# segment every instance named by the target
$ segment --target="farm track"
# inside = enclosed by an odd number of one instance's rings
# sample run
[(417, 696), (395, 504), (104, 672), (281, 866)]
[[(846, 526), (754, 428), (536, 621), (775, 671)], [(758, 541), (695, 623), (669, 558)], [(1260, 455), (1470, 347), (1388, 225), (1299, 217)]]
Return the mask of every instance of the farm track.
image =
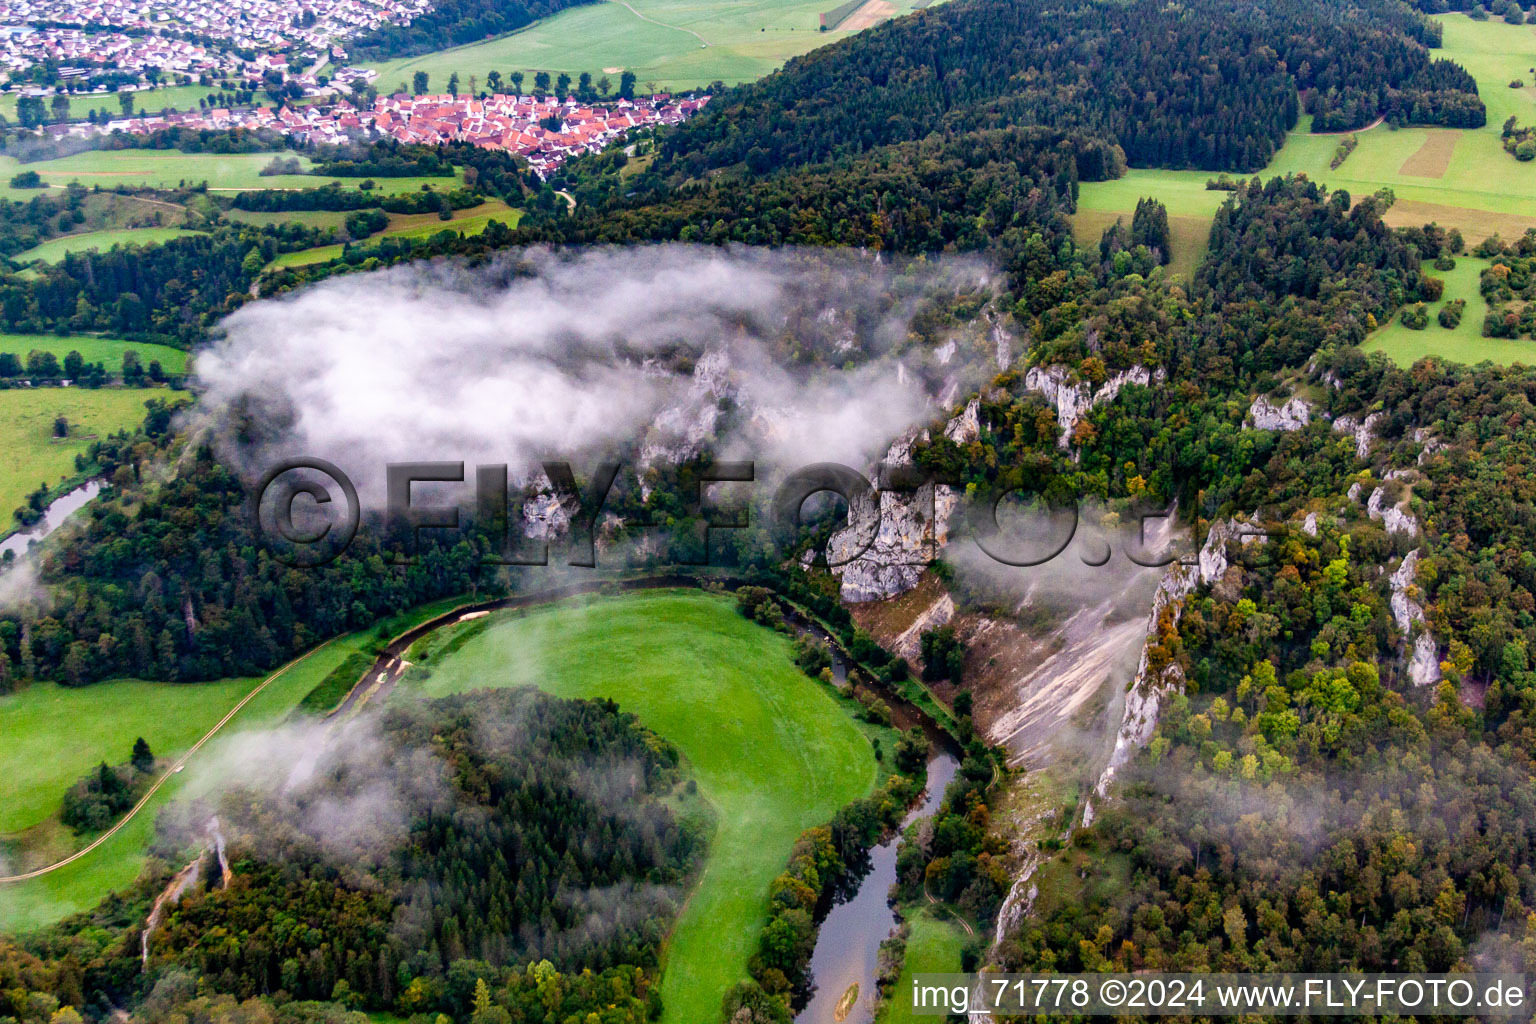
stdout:
[(666, 28), (692, 35), (700, 41), (703, 47), (708, 47), (709, 43), (698, 32), (659, 21), (642, 14), (624, 0), (615, 0), (613, 1), (624, 7), (641, 20)]

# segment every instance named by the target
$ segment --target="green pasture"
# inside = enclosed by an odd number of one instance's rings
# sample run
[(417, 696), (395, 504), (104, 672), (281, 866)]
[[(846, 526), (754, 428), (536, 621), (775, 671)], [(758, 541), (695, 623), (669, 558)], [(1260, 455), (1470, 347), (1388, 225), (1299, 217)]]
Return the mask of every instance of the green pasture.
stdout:
[[(1430, 324), (1422, 331), (1408, 329), (1397, 317), (1373, 333), (1362, 347), (1366, 351), (1381, 351), (1405, 367), (1428, 355), (1470, 364), (1486, 361), (1502, 364), (1522, 363), (1536, 365), (1536, 341), (1482, 337), (1482, 324), (1488, 308), (1479, 291), (1479, 275), (1490, 261), (1458, 256), (1456, 268), (1446, 272), (1435, 271), (1426, 263), (1425, 273), (1445, 281), (1445, 289), (1440, 302), (1427, 304)], [(1463, 317), (1455, 329), (1441, 328), (1436, 318), (1445, 303), (1459, 298), (1467, 301)]]
[[(8, 532), (14, 523), (10, 515), (42, 482), (54, 486), (76, 473), (74, 457), (87, 451), (92, 440), (116, 431), (135, 428), (144, 421), (146, 399), (173, 397), (167, 390), (109, 388), (90, 390), (78, 388), (42, 387), (33, 389), (13, 388), (0, 391), (0, 533)], [(62, 414), (70, 424), (68, 437), (54, 438), (54, 421)]]
[[(402, 80), (409, 85), (415, 72), (427, 71), (431, 90), (444, 91), (451, 73), (457, 72), (464, 88), (473, 74), (482, 87), (489, 70), (527, 72), (524, 90), (531, 89), (533, 71), (567, 72), (574, 78), (589, 71), (595, 80), (606, 73), (616, 90), (622, 69), (634, 71), (642, 88), (677, 90), (703, 87), (717, 80), (730, 84), (754, 80), (774, 71), (788, 59), (850, 34), (847, 30), (820, 32), (819, 15), (839, 6), (834, 0), (610, 0), (568, 9), (520, 31), (472, 45), (368, 65), (378, 71), (380, 91), (394, 89)], [(915, 0), (892, 0), (893, 13), (898, 16), (914, 10)]]
[(38, 260), (48, 263), (58, 262), (68, 254), (93, 250), (106, 251), (120, 245), (154, 245), (197, 233), (189, 230), (163, 227), (142, 227), (85, 232), (57, 237), (16, 255), (12, 258), (19, 262)]
[(104, 363), (109, 373), (116, 375), (121, 371), (123, 353), (129, 350), (136, 351), (146, 369), (151, 360), (159, 361), (166, 373), (179, 374), (185, 372), (188, 358), (187, 352), (169, 346), (91, 335), (0, 334), (0, 352), (14, 353), (24, 362), (30, 351), (39, 350), (52, 353), (62, 362), (70, 351), (78, 351), (88, 363)]
[[(233, 192), (247, 190), (316, 188), (333, 179), (313, 174), (263, 176), (260, 172), (277, 156), (292, 158), (294, 153), (251, 153), (233, 154), (187, 153), (175, 150), (91, 150), (58, 159), (21, 164), (15, 157), (0, 156), (0, 192), (5, 198), (26, 199), (38, 194), (38, 190), (10, 188), (9, 178), (23, 170), (35, 170), (51, 186), (61, 187), (72, 182), (109, 189), (117, 186), (167, 188), (206, 182), (211, 191)], [(375, 178), (378, 191), (389, 194), (419, 190), (425, 183), (437, 188), (449, 187), (455, 182), (445, 177)], [(306, 169), (312, 164), (307, 157), (296, 157)], [(354, 186), (362, 179), (344, 179), (344, 184)]]
[(961, 952), (967, 938), (960, 925), (951, 918), (935, 916), (938, 912), (934, 908), (926, 907), (907, 912), (906, 920), (910, 928), (901, 975), (879, 1020), (884, 1024), (927, 1024), (939, 1018), (917, 1015), (914, 1011), (912, 994), (914, 974), (922, 973), (961, 973)]
[(839, 807), (872, 791), (878, 776), (871, 744), (830, 691), (804, 676), (792, 663), (789, 639), (739, 617), (727, 598), (690, 591), (664, 591), (564, 603), (523, 613), (506, 613), (432, 668), (428, 679), (411, 684), (411, 690), (429, 697), (489, 686), (536, 685), (561, 697), (610, 698), (680, 748), (718, 820), (707, 862), (669, 940), (662, 983), (664, 1021), (689, 1024), (716, 1019), (724, 991), (742, 978), (766, 916), (769, 883), (785, 866), (792, 843), (805, 828), (828, 821)]
[[(203, 683), (174, 684), (131, 680), (105, 681), (73, 692), (46, 683), (0, 700), (0, 720), (6, 721), (8, 743), (0, 746), (0, 767), (21, 785), (27, 803), (2, 821), (26, 826), (57, 811), (53, 800), (88, 767), (102, 760), (121, 761), (137, 736), (143, 734), (158, 756), (169, 761), (180, 755), (263, 680), (255, 677)], [(451, 598), (412, 609), (372, 629), (342, 636), (294, 662), (241, 711), (219, 736), (195, 756), (124, 829), (85, 858), (49, 874), (21, 883), (0, 886), (0, 932), (24, 932), (93, 906), (113, 891), (131, 884), (142, 870), (158, 812), (179, 796), (194, 794), (211, 781), (205, 770), (217, 762), (219, 741), (241, 732), (271, 727), (286, 718), (332, 670), (359, 651), (375, 649), (380, 635), (396, 635), (463, 602)], [(67, 747), (78, 747), (66, 756), (46, 754)]]
[[(480, 206), (454, 211), (451, 220), (441, 220), (437, 214), (391, 214), (389, 226), (370, 238), (393, 237), (414, 240), (426, 239), (445, 230), (470, 235), (480, 234), (494, 219), (515, 228), (523, 212), (509, 207), (500, 200), (490, 200)], [(296, 268), (330, 261), (342, 256), (343, 247), (339, 242), (279, 255), (269, 265), (268, 269)], [(283, 222), (290, 214), (268, 214), (274, 224)]]

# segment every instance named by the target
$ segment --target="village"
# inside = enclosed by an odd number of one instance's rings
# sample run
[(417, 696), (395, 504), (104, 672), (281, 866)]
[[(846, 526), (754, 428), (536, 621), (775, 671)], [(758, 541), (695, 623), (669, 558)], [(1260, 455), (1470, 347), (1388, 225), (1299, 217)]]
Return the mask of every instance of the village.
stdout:
[(679, 123), (701, 110), (709, 99), (708, 93), (678, 98), (665, 94), (613, 99), (600, 106), (566, 98), (497, 94), (481, 97), (447, 94), (414, 96), (402, 93), (378, 97), (371, 108), (342, 100), (326, 106), (207, 110), (118, 118), (100, 124), (80, 123), (50, 125), (42, 130), (55, 137), (103, 135), (118, 132), (143, 135), (170, 128), (263, 130), (284, 135), (304, 145), (390, 138), (402, 143), (431, 145), (460, 141), (525, 157), (533, 171), (544, 179), (573, 156), (600, 151), (636, 130)]
[(325, 0), (311, 3), (298, 0), (235, 0), (229, 3), (193, 0), (0, 0), (0, 24), (6, 27), (0, 42), (0, 64), (17, 71), (49, 58), (77, 68), (110, 67), (132, 72), (152, 68), (179, 75), (230, 71), (241, 63), (238, 55), (219, 52), (224, 49), (243, 51), (245, 60), (254, 60), (257, 53), (271, 54), (309, 52), (322, 55), (341, 40), (385, 23), (407, 23), (430, 8), (430, 0)]

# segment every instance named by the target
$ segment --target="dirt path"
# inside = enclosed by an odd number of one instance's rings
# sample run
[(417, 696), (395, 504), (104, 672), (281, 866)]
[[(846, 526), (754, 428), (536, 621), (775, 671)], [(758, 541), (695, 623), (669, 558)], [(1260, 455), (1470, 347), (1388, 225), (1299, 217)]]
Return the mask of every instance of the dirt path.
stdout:
[(1383, 124), (1385, 119), (1384, 116), (1379, 118), (1370, 124), (1361, 128), (1332, 132), (1297, 132), (1293, 134), (1323, 137), (1344, 136), (1369, 131)]
[(699, 40), (703, 48), (707, 48), (709, 44), (699, 33), (682, 27), (661, 22), (642, 14), (624, 0), (613, 0), (627, 9), (639, 19), (659, 26), (690, 34)]
[(974, 931), (970, 924), (956, 911), (948, 905), (941, 902), (929, 892), (925, 881), (923, 892), (929, 903), (945, 911), (962, 927), (968, 936), (974, 937)]
[(276, 680), (293, 668), (328, 646), (333, 641), (328, 640), (300, 657), (286, 664), (252, 690), (164, 773), (155, 782), (140, 800), (110, 829), (81, 850), (55, 863), (23, 873), (0, 878), (0, 885), (15, 883), (43, 876), (81, 859), (94, 851), (113, 837), (138, 815), (171, 777), (180, 771), (192, 756), (227, 725), (252, 700)]

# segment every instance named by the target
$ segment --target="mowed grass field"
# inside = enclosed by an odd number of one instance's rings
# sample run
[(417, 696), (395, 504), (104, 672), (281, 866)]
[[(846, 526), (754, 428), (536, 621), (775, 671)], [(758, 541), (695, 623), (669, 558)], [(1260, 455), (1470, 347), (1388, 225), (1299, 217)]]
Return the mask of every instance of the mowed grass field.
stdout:
[[(173, 761), (265, 679), (254, 677), (203, 683), (176, 684), (130, 680), (108, 681), (73, 691), (46, 685), (0, 699), (0, 721), (5, 721), (7, 742), (0, 745), (0, 770), (26, 799), (26, 805), (1, 820), (35, 824), (54, 814), (65, 789), (94, 763), (124, 761), (136, 735), (145, 735), (158, 757)], [(0, 887), (0, 932), (21, 932), (40, 927), (93, 906), (112, 892), (131, 884), (143, 868), (158, 811), (180, 797), (198, 794), (217, 782), (220, 743), (240, 733), (273, 727), (289, 716), (306, 694), (349, 657), (376, 644), (376, 628), (339, 637), (290, 664), (169, 782), (124, 829), (83, 859), (39, 878)], [(464, 601), (453, 598), (407, 611), (381, 628), (393, 636)]]
[(158, 360), (165, 372), (179, 374), (185, 372), (188, 356), (187, 352), (167, 346), (92, 335), (78, 335), (67, 336), (35, 334), (0, 334), (0, 351), (16, 354), (23, 362), (31, 351), (38, 350), (53, 353), (61, 362), (70, 351), (78, 351), (88, 363), (103, 363), (110, 374), (120, 373), (124, 351), (134, 350), (146, 368), (151, 360)]
[[(761, 78), (793, 57), (850, 34), (849, 30), (819, 31), (819, 16), (839, 6), (834, 0), (614, 0), (565, 10), (524, 30), (480, 43), (419, 56), (367, 65), (378, 71), (380, 91), (392, 90), (419, 71), (428, 72), (431, 88), (440, 92), (455, 71), (466, 88), (470, 74), (482, 85), (489, 70), (528, 72), (525, 90), (532, 86), (532, 71), (567, 72), (574, 78), (589, 71), (595, 80), (606, 73), (616, 90), (621, 70), (633, 70), (642, 88), (653, 82), (660, 89), (673, 91), (703, 87), (718, 79), (729, 85)], [(911, 13), (917, 0), (892, 0), (896, 16)]]
[[(1366, 351), (1381, 351), (1401, 365), (1407, 366), (1420, 359), (1431, 355), (1471, 364), (1486, 361), (1502, 364), (1523, 363), (1536, 366), (1536, 341), (1482, 337), (1482, 324), (1488, 308), (1479, 291), (1479, 276), (1490, 261), (1459, 256), (1454, 270), (1442, 272), (1425, 265), (1425, 273), (1446, 282), (1441, 301), (1429, 304), (1429, 325), (1422, 331), (1411, 330), (1397, 317), (1373, 333), (1362, 347)], [(1448, 330), (1438, 325), (1437, 314), (1446, 303), (1459, 298), (1466, 301), (1463, 318), (1456, 328)]]
[(1073, 218), (1074, 232), (1081, 244), (1096, 246), (1104, 230), (1121, 218), (1128, 228), (1138, 200), (1147, 197), (1157, 198), (1167, 207), (1172, 246), (1169, 268), (1172, 273), (1190, 276), (1206, 251), (1213, 215), (1230, 193), (1205, 189), (1205, 182), (1213, 176), (1204, 172), (1131, 169), (1120, 180), (1081, 183), (1077, 214)]
[[(0, 391), (0, 533), (8, 532), (13, 524), (11, 514), (41, 482), (53, 486), (75, 473), (75, 455), (85, 453), (94, 438), (137, 426), (145, 419), (145, 401), (151, 398), (173, 399), (176, 393), (161, 389), (86, 389), (50, 387), (33, 389), (15, 388)], [(54, 420), (62, 414), (70, 423), (69, 437), (58, 439), (53, 436)]]
[[(332, 180), (318, 175), (260, 175), (260, 171), (276, 156), (293, 157), (292, 152), (233, 154), (186, 153), (174, 150), (93, 150), (58, 159), (22, 164), (11, 156), (0, 156), (0, 193), (7, 198), (25, 200), (39, 193), (37, 189), (17, 189), (8, 185), (10, 178), (23, 170), (34, 170), (51, 186), (61, 187), (75, 181), (105, 189), (121, 185), (169, 188), (206, 182), (212, 191), (230, 192), (247, 190), (316, 188)], [(428, 182), (437, 188), (451, 187), (456, 180), (446, 177), (375, 178), (379, 192), (390, 194), (417, 190)], [(306, 169), (313, 165), (306, 157), (297, 157)], [(354, 185), (360, 178), (346, 182)]]
[[(150, 90), (143, 90), (133, 93), (135, 103), (134, 110), (158, 113), (165, 109), (184, 111), (196, 108), (200, 100), (217, 90), (192, 84), (192, 86), (171, 86)], [(72, 119), (82, 120), (89, 111), (106, 109), (114, 118), (121, 115), (120, 100), (115, 92), (72, 94), (70, 112)], [(16, 110), (21, 93), (15, 89), (0, 93), (0, 114), (13, 123), (18, 120)], [(45, 98), (45, 103), (51, 101), (51, 94)]]
[(198, 233), (183, 229), (163, 227), (144, 227), (105, 230), (79, 233), (52, 239), (12, 257), (18, 262), (37, 260), (49, 263), (61, 261), (67, 254), (93, 250), (106, 251), (118, 245), (151, 245)]
[(427, 680), (396, 692), (395, 699), (407, 699), (410, 692), (434, 696), (492, 686), (534, 685), (562, 697), (610, 698), (683, 751), (700, 791), (719, 818), (704, 871), (675, 926), (665, 957), (662, 991), (667, 1024), (695, 1024), (716, 1019), (724, 991), (746, 977), (746, 965), (765, 920), (770, 882), (784, 867), (794, 840), (805, 828), (828, 821), (839, 807), (873, 790), (878, 766), (869, 740), (831, 694), (793, 665), (789, 639), (742, 619), (727, 598), (690, 591), (657, 591), (568, 603), (502, 617), (438, 665)]
[[(492, 220), (498, 220), (510, 227), (516, 227), (522, 216), (522, 211), (511, 208), (499, 200), (489, 200), (480, 206), (456, 211), (450, 220), (444, 221), (435, 214), (391, 214), (389, 226), (370, 238), (393, 237), (416, 240), (425, 239), (445, 230), (471, 235), (482, 233)], [(294, 268), (330, 261), (342, 255), (343, 245), (336, 243), (279, 255), (268, 267), (273, 269)], [(267, 214), (280, 222), (289, 216), (285, 214)]]

